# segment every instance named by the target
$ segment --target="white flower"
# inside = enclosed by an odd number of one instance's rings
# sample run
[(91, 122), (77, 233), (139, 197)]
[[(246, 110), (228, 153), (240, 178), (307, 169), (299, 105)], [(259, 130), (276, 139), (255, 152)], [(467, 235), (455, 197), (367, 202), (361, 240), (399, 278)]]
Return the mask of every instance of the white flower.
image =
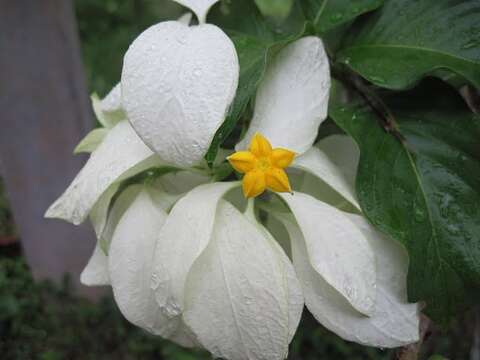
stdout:
[[(232, 43), (217, 27), (203, 23), (208, 9), (215, 1), (178, 1), (196, 11), (201, 25), (191, 27), (179, 22), (163, 22), (148, 29), (135, 40), (125, 57), (121, 86), (102, 102), (101, 112), (123, 114), (126, 118), (117, 121), (95, 148), (90, 159), (65, 193), (46, 214), (79, 223), (89, 215), (100, 241), (82, 276), (82, 282), (89, 285), (111, 284), (117, 304), (126, 318), (134, 324), (185, 346), (202, 346), (215, 356), (232, 360), (251, 359), (283, 359), (300, 320), (304, 303), (319, 322), (345, 339), (377, 347), (394, 347), (418, 341), (418, 305), (408, 303), (406, 297), (407, 254), (400, 245), (376, 232), (363, 218), (355, 196), (353, 181), (358, 159), (358, 148), (345, 136), (331, 136), (313, 146), (321, 122), (326, 118), (330, 85), (329, 65), (321, 40), (315, 37), (306, 37), (292, 43), (280, 51), (268, 68), (257, 93), (254, 115), (248, 131), (229, 160), (236, 169), (247, 174), (243, 179), (245, 196), (254, 198), (267, 188), (281, 193), (265, 198), (250, 199), (244, 212), (240, 211), (246, 203), (239, 190), (239, 182), (209, 183), (209, 178), (192, 172), (201, 161), (234, 96), (238, 78), (238, 64)], [(173, 167), (183, 171), (158, 177), (154, 182), (126, 186), (124, 180), (151, 168), (167, 169)], [(256, 218), (254, 205), (267, 210), (269, 217), (265, 228)], [(304, 181), (289, 183), (287, 172), (295, 179), (300, 172)], [(249, 142), (252, 157), (244, 150)], [(338, 210), (346, 204), (350, 212)], [(280, 150), (272, 155), (272, 146)], [(283, 171), (291, 163), (292, 170)]]

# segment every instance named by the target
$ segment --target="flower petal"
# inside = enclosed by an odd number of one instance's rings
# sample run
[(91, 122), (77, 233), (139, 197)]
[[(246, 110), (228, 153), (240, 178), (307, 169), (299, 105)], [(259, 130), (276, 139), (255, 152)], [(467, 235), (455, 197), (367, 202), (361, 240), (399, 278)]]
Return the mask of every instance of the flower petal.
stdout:
[(296, 158), (291, 167), (303, 170), (313, 175), (327, 184), (346, 199), (360, 211), (360, 207), (356, 198), (355, 189), (349, 177), (344, 174), (336, 163), (332, 161), (330, 157), (321, 150), (315, 147), (313, 147), (302, 155)]
[(215, 3), (219, 1), (220, 0), (173, 0), (180, 4), (192, 10), (196, 15), (200, 24), (201, 24), (205, 23), (207, 14), (210, 9)]
[(103, 193), (96, 202), (89, 214), (89, 218), (94, 230), (98, 240), (100, 238), (107, 223), (108, 218), (108, 214), (111, 206), (111, 202), (113, 198), (118, 191), (120, 186), (119, 184), (113, 184), (105, 191)]
[(102, 128), (97, 128), (88, 133), (79, 143), (74, 150), (74, 154), (85, 153), (90, 153), (94, 151), (100, 144), (108, 133), (108, 129)]
[[(110, 196), (110, 187), (102, 196), (95, 206), (90, 215), (90, 219), (92, 223), (102, 248), (107, 255), (109, 251), (109, 246), (115, 230), (121, 218), (142, 189), (142, 185), (135, 185), (129, 186), (119, 194), (118, 193), (118, 186), (112, 185), (116, 190), (108, 202), (104, 212), (106, 219), (102, 228), (99, 226), (103, 223), (99, 221), (101, 218), (99, 206), (105, 196)], [(119, 195), (112, 204), (113, 195)]]
[(158, 179), (163, 189), (168, 192), (174, 194), (182, 194), (188, 192), (194, 188), (198, 186), (206, 183), (211, 181), (210, 177), (200, 174), (195, 173), (188, 171), (179, 171), (163, 175)]
[(349, 301), (356, 310), (366, 315), (372, 315), (375, 309), (375, 294), (376, 272), (374, 252), (364, 235), (345, 213), (306, 194), (296, 192), (292, 195), (283, 193), (278, 194), (287, 202), (297, 222), (304, 237), (311, 265), (322, 278)]
[(265, 178), (266, 186), (271, 190), (277, 192), (291, 192), (291, 189), (288, 177), (286, 173), (283, 169), (276, 168), (272, 168), (265, 172)]
[(101, 102), (100, 107), (103, 112), (111, 113), (115, 112), (122, 111), (122, 102), (121, 85), (122, 84), (118, 83), (112, 89), (105, 97)]
[(161, 165), (159, 158), (145, 145), (132, 129), (128, 122), (123, 121), (117, 124), (107, 135), (99, 147), (94, 151), (86, 164), (61, 197), (50, 207), (45, 215), (48, 218), (60, 218), (78, 225), (85, 220), (92, 208), (103, 193), (113, 184), (140, 172), (150, 167)]
[(301, 285), (297, 277), (293, 266), (285, 251), (268, 230), (257, 222), (257, 227), (262, 231), (270, 243), (284, 267), (285, 274), (284, 279), (284, 285), (288, 293), (289, 323), (289, 344), (294, 336), (300, 322), (304, 304), (304, 299)]
[(254, 115), (252, 121), (244, 139), (237, 145), (237, 149), (244, 149), (256, 132), (263, 134), (271, 143), (274, 148), (280, 147), (292, 150), (298, 153), (302, 153), (309, 149), (315, 140), (319, 126), (326, 117), (327, 112), (330, 84), (329, 62), (321, 40), (317, 37), (308, 36), (300, 39), (290, 44), (280, 51), (268, 68), (257, 92)]
[(126, 115), (122, 108), (121, 89), (120, 84), (117, 84), (103, 100), (100, 100), (97, 94), (92, 94), (91, 99), (92, 105), (95, 115), (97, 119), (102, 125), (104, 127), (109, 129), (112, 128), (119, 122), (126, 119)]
[(186, 291), (186, 308), (184, 316), (186, 324), (195, 332), (200, 343), (216, 357), (234, 360), (249, 359), (285, 359), (287, 355), (289, 331), (288, 322), (288, 293), (284, 286), (283, 263), (262, 232), (228, 202), (222, 201), (219, 206), (212, 238), (208, 246), (192, 267), (187, 280)]
[[(141, 185), (133, 185), (128, 187), (118, 194), (119, 184), (113, 184), (108, 190), (104, 192), (90, 213), (90, 219), (98, 239), (96, 247), (92, 256), (86, 267), (81, 274), (81, 282), (88, 286), (109, 284), (109, 278), (107, 266), (107, 256), (114, 231), (123, 215), (127, 210), (143, 188)], [(177, 173), (164, 175), (159, 178), (143, 191), (149, 191), (149, 195), (155, 203), (167, 212), (183, 193), (188, 191), (201, 183), (204, 183), (209, 179), (191, 172), (182, 171)], [(112, 205), (112, 198), (116, 195), (118, 196)]]
[(108, 190), (104, 192), (91, 211), (89, 216), (97, 237), (97, 243), (94, 252), (87, 265), (83, 271), (80, 279), (83, 284), (88, 286), (105, 285), (110, 284), (108, 269), (108, 260), (107, 258), (110, 244), (113, 233), (120, 219), (136, 197), (142, 188), (140, 185), (134, 185), (127, 188), (120, 194), (113, 205), (111, 203), (113, 196), (118, 192), (119, 184), (114, 184)]
[(272, 165), (277, 166), (275, 167), (285, 168), (291, 165), (296, 155), (295, 153), (289, 150), (281, 148), (274, 148), (271, 154), (271, 157)]
[[(108, 260), (111, 283), (115, 300), (123, 315), (132, 323), (152, 333), (176, 340), (175, 334), (182, 334), (181, 343), (185, 339), (183, 335), (188, 334), (188, 330), (179, 319), (175, 319), (173, 325), (170, 319), (164, 315), (155, 300), (154, 294), (150, 286), (153, 263), (153, 255), (158, 234), (167, 217), (167, 215), (160, 205), (155, 203), (149, 193), (151, 189), (143, 189), (137, 196), (121, 218), (114, 232), (109, 252)], [(194, 345), (193, 340), (185, 345)], [(167, 333), (165, 329), (171, 330)]]
[(338, 166), (344, 177), (352, 189), (355, 187), (355, 179), (360, 156), (360, 152), (358, 146), (350, 136), (335, 134), (322, 139), (316, 145), (320, 150), (323, 153), (334, 163)]
[(405, 250), (397, 243), (376, 231), (362, 218), (356, 215), (348, 215), (365, 234), (375, 250), (380, 271), (377, 272), (376, 305), (375, 311), (369, 318), (354, 310), (349, 303), (325, 281), (318, 274), (308, 261), (309, 257), (301, 232), (295, 224), (286, 223), (292, 239), (293, 261), (298, 276), (302, 284), (307, 307), (320, 323), (346, 340), (353, 341), (364, 345), (388, 348), (403, 346), (418, 341), (419, 335), (419, 319), (418, 308), (416, 304), (408, 304), (406, 298), (406, 276), (408, 265), (408, 257)]
[(257, 160), (255, 156), (252, 152), (248, 151), (238, 151), (227, 157), (227, 159), (231, 165), (237, 172), (244, 173), (248, 172), (254, 169), (256, 164)]
[(272, 147), (270, 143), (264, 136), (257, 132), (253, 137), (249, 145), (249, 151), (257, 157), (265, 157), (270, 156), (272, 151)]
[(190, 12), (186, 12), (186, 13), (180, 16), (177, 20), (179, 22), (187, 26), (189, 26), (192, 18), (192, 13)]
[(179, 166), (190, 166), (199, 163), (203, 158), (217, 130), (223, 122), (229, 106), (235, 95), (239, 73), (239, 64), (233, 43), (217, 26), (207, 24), (189, 27), (175, 21), (169, 21), (152, 26), (141, 34), (131, 45), (125, 56), (122, 77), (122, 88), (123, 104), (130, 122), (142, 139), (166, 161)]
[(176, 318), (181, 316), (184, 306), (184, 292), (186, 277), (193, 263), (209, 243), (213, 229), (218, 202), (227, 192), (239, 184), (235, 182), (224, 182), (201, 185), (192, 190), (175, 204), (159, 234), (154, 259), (154, 266), (151, 283), (158, 305), (162, 308), (162, 312), (169, 318)]
[(99, 242), (97, 242), (93, 253), (86, 266), (82, 272), (80, 276), (80, 281), (83, 285), (90, 286), (96, 286), (109, 285), (110, 281), (108, 269), (108, 259), (101, 247)]
[(255, 197), (259, 195), (265, 191), (266, 187), (265, 175), (263, 171), (256, 170), (248, 172), (243, 178), (242, 183), (243, 194), (247, 198), (251, 198)]

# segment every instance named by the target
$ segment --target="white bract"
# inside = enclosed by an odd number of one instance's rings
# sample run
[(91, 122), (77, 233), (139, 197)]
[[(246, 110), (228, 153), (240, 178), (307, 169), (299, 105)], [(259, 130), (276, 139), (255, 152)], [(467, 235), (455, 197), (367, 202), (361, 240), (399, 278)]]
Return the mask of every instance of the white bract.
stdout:
[[(277, 148), (292, 149), (298, 155), (292, 165), (293, 191), (245, 201), (239, 190), (240, 182), (211, 182), (211, 176), (198, 174), (200, 164), (233, 99), (239, 76), (238, 60), (232, 42), (218, 27), (204, 23), (207, 11), (216, 1), (179, 1), (196, 12), (200, 25), (188, 27), (189, 17), (152, 26), (135, 40), (126, 54), (121, 83), (101, 102), (94, 101), (97, 116), (104, 126), (103, 132), (88, 136), (80, 150), (93, 152), (88, 162), (61, 198), (47, 212), (48, 217), (59, 217), (77, 224), (90, 216), (99, 241), (80, 279), (87, 285), (111, 285), (115, 299), (123, 316), (136, 325), (185, 346), (198, 346), (209, 350), (214, 356), (232, 360), (255, 359), (285, 359), (305, 305), (319, 322), (345, 339), (376, 347), (396, 347), (418, 341), (419, 307), (406, 301), (407, 254), (400, 245), (374, 230), (361, 215), (353, 187), (359, 151), (347, 136), (333, 135), (314, 145), (318, 128), (327, 115), (330, 81), (328, 60), (321, 40), (316, 37), (305, 37), (284, 47), (269, 64), (257, 93), (253, 118), (244, 138), (236, 147), (243, 151), (259, 132)], [(246, 173), (257, 172), (247, 180), (253, 184), (279, 169), (253, 161), (256, 168), (232, 162)], [(270, 179), (260, 186), (276, 189), (290, 184), (285, 174), (286, 185)], [(269, 218), (264, 227), (257, 219), (257, 209), (265, 210)], [(147, 182), (139, 183), (133, 175), (156, 175)], [(257, 154), (267, 150), (249, 148)]]

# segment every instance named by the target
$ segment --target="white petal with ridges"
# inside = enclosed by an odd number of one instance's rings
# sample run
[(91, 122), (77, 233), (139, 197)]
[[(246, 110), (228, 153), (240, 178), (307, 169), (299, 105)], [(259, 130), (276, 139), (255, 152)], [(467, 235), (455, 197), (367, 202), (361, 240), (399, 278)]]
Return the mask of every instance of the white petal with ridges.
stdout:
[[(139, 183), (128, 187), (122, 191), (114, 201), (113, 205), (108, 207), (107, 215), (107, 219), (101, 233), (97, 233), (97, 237), (100, 242), (104, 252), (108, 254), (109, 248), (113, 234), (120, 220), (131, 205), (133, 201), (138, 195), (143, 188)], [(94, 222), (94, 229), (98, 228)], [(93, 210), (90, 217), (92, 219)]]
[(217, 130), (224, 120), (229, 106), (235, 95), (239, 73), (239, 64), (233, 43), (217, 26), (207, 24), (189, 27), (179, 22), (169, 21), (152, 26), (141, 34), (131, 45), (125, 56), (122, 77), (122, 90), (123, 104), (130, 122), (142, 139), (166, 161), (179, 166), (190, 166), (201, 162)]
[(256, 131), (260, 133), (270, 141), (274, 147), (282, 147), (296, 152), (300, 154), (308, 150), (315, 140), (319, 126), (326, 117), (328, 104), (330, 85), (330, 76), (328, 59), (321, 40), (316, 37), (309, 36), (300, 39), (288, 45), (281, 50), (269, 66), (257, 92), (254, 115), (248, 130), (243, 140), (237, 146), (237, 150), (246, 149)]
[(117, 193), (119, 186), (115, 183), (101, 196), (92, 210), (89, 217), (97, 237), (97, 243), (94, 252), (87, 265), (83, 271), (80, 279), (83, 284), (89, 286), (102, 285), (106, 285), (110, 284), (108, 269), (108, 253), (111, 240), (114, 231), (120, 219), (142, 189), (142, 185), (136, 185), (130, 186), (120, 194), (113, 205), (111, 204), (113, 196)]
[[(158, 234), (167, 217), (160, 205), (155, 203), (150, 196), (148, 190), (144, 189), (137, 196), (121, 218), (114, 232), (109, 252), (108, 261), (111, 283), (115, 300), (123, 315), (132, 323), (152, 333), (176, 340), (176, 334), (181, 334), (181, 344), (185, 340), (184, 335), (190, 333), (181, 321), (175, 320), (172, 325), (169, 319), (164, 316), (156, 302), (150, 285), (154, 250)], [(176, 329), (165, 334), (164, 328)], [(183, 345), (193, 345), (192, 341)]]
[(207, 246), (211, 238), (218, 202), (228, 191), (240, 183), (224, 182), (201, 185), (191, 191), (178, 201), (172, 209), (166, 221), (159, 234), (155, 254), (152, 278), (152, 284), (158, 304), (166, 315), (172, 318), (179, 317), (182, 313), (184, 306), (184, 293), (186, 277), (193, 263)]
[(92, 154), (90, 158), (74, 180), (64, 193), (48, 210), (45, 216), (49, 218), (59, 218), (77, 224), (83, 222), (101, 195), (113, 184), (138, 173), (152, 166), (161, 166), (161, 161), (141, 140), (132, 129), (128, 122), (120, 122), (111, 130), (97, 149)]
[(200, 24), (205, 23), (207, 14), (209, 10), (215, 3), (219, 1), (220, 0), (173, 0), (180, 4), (188, 8), (193, 11), (196, 15)]
[(188, 277), (186, 288), (186, 308), (184, 316), (186, 324), (195, 332), (200, 343), (217, 357), (233, 360), (246, 360), (255, 359), (282, 360), (286, 358), (288, 350), (288, 293), (284, 285), (283, 263), (278, 257), (276, 252), (262, 232), (228, 202), (222, 201), (218, 209), (212, 239), (206, 249), (193, 265)]
[(366, 317), (357, 311), (337, 292), (323, 280), (309, 262), (309, 258), (302, 234), (296, 225), (286, 222), (292, 239), (293, 260), (296, 272), (302, 284), (305, 297), (306, 306), (320, 323), (344, 339), (365, 345), (378, 347), (389, 348), (403, 346), (418, 341), (419, 335), (419, 317), (417, 305), (406, 303), (406, 276), (408, 265), (408, 257), (405, 250), (399, 244), (375, 231), (364, 219), (356, 215), (349, 215), (352, 220), (365, 233), (376, 252), (376, 257), (380, 271), (377, 272), (376, 303), (375, 312), (370, 317)]
[(354, 188), (345, 174), (341, 170), (338, 165), (333, 162), (323, 151), (315, 147), (311, 147), (307, 152), (296, 158), (291, 167), (303, 170), (313, 175), (329, 185), (334, 190), (340, 194), (359, 210), (360, 210)]
[(119, 189), (120, 184), (113, 184), (105, 191), (103, 193), (97, 201), (92, 209), (89, 214), (89, 218), (94, 230), (98, 240), (100, 241), (104, 230), (107, 223), (108, 217), (109, 212), (112, 199)]
[(80, 276), (80, 281), (83, 285), (90, 286), (96, 286), (109, 285), (110, 281), (108, 269), (108, 259), (107, 257), (101, 248), (99, 242), (97, 242), (93, 253), (86, 266), (82, 272)]
[(375, 309), (375, 299), (376, 269), (374, 252), (365, 236), (350, 219), (347, 214), (306, 194), (296, 192), (292, 194), (279, 194), (286, 202), (290, 208), (299, 226), (304, 237), (311, 265), (323, 279), (347, 299), (354, 308), (366, 315), (371, 315)]
[(265, 227), (257, 223), (257, 227), (263, 232), (283, 265), (284, 275), (284, 287), (287, 289), (288, 295), (289, 323), (288, 321), (289, 329), (289, 344), (294, 336), (300, 322), (304, 304), (304, 299), (301, 285), (295, 273), (292, 263), (281, 246)]

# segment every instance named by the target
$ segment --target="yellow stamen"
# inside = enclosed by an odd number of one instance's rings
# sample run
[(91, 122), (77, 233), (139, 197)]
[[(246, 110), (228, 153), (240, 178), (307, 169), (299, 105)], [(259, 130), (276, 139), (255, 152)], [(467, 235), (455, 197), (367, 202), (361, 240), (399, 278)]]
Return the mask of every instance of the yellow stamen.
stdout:
[(233, 154), (227, 158), (234, 169), (239, 172), (245, 174), (242, 184), (244, 196), (248, 198), (256, 197), (264, 192), (267, 188), (276, 192), (291, 192), (291, 189), (288, 177), (284, 169), (292, 163), (296, 154), (289, 150), (281, 148), (272, 149), (270, 142), (260, 134), (256, 133), (252, 139), (248, 151), (240, 151)]

